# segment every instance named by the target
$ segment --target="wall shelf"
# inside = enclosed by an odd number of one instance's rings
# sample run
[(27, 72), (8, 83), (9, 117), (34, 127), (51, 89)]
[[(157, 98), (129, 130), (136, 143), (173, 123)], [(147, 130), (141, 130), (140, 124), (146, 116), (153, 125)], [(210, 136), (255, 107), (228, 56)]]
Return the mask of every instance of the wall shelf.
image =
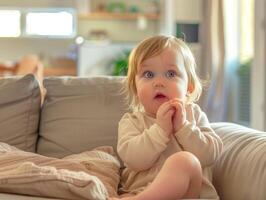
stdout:
[(159, 14), (155, 14), (149, 13), (150, 14), (134, 13), (117, 13), (99, 12), (94, 12), (86, 14), (81, 14), (77, 17), (80, 19), (89, 20), (137, 20), (139, 16), (144, 16), (149, 20), (159, 20)]
[(77, 71), (76, 67), (60, 67), (54, 66), (50, 66), (48, 67), (44, 67), (44, 75), (45, 77), (52, 76), (75, 76), (77, 75)]

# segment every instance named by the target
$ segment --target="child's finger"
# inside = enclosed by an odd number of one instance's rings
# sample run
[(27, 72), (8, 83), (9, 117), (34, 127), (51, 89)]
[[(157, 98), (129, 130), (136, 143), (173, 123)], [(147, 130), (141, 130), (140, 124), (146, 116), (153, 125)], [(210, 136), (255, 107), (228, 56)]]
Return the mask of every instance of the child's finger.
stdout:
[(169, 119), (169, 120), (172, 119), (173, 116), (176, 110), (172, 108), (173, 109), (169, 109), (165, 114), (165, 117)]
[(170, 102), (170, 103), (175, 102), (179, 102), (183, 103), (184, 101), (182, 99), (178, 98), (173, 98), (175, 99), (171, 99)]
[(177, 102), (172, 102), (171, 105), (172, 106), (176, 108), (177, 109), (183, 108), (184, 106), (183, 102), (175, 101)]
[(168, 110), (172, 108), (173, 106), (172, 107), (169, 101), (164, 103), (160, 106), (159, 111), (161, 114), (165, 114)]

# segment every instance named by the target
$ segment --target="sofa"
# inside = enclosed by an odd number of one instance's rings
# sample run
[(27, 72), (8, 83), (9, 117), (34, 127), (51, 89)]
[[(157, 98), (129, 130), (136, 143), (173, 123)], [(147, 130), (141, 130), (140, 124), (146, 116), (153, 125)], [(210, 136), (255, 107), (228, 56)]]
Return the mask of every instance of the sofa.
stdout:
[[(37, 79), (32, 75), (0, 78), (0, 139), (1, 145), (0, 154), (0, 199), (24, 200), (67, 199), (107, 199), (105, 187), (110, 187), (100, 182), (102, 181), (112, 178), (116, 190), (119, 183), (119, 170), (123, 164), (116, 155), (116, 142), (118, 121), (127, 109), (121, 89), (123, 77), (102, 76), (94, 77), (46, 77), (43, 82), (47, 92), (42, 107), (41, 102), (40, 88)], [(223, 122), (210, 123), (216, 133), (221, 137), (224, 143), (223, 152), (213, 167), (213, 182), (221, 200), (266, 200), (266, 133), (236, 124)], [(87, 177), (90, 182), (82, 185), (84, 180), (73, 180), (71, 172), (64, 170), (62, 166), (68, 169), (85, 169), (84, 173), (79, 174), (79, 178)], [(86, 187), (92, 188), (95, 193), (105, 192), (105, 196), (101, 194), (90, 198)], [(90, 160), (82, 160), (75, 155), (83, 155), (90, 156)], [(87, 171), (80, 163), (86, 165), (92, 171)], [(109, 165), (114, 171), (106, 173)], [(44, 168), (50, 163), (54, 167)], [(35, 176), (37, 172), (42, 172), (41, 176)], [(43, 161), (34, 162), (37, 157)], [(68, 176), (60, 174), (62, 172), (67, 172)], [(77, 196), (84, 192), (84, 196)], [(85, 174), (92, 172), (91, 176)], [(48, 175), (53, 178), (48, 180)], [(106, 174), (105, 178), (100, 176)], [(81, 187), (86, 185), (85, 189)]]

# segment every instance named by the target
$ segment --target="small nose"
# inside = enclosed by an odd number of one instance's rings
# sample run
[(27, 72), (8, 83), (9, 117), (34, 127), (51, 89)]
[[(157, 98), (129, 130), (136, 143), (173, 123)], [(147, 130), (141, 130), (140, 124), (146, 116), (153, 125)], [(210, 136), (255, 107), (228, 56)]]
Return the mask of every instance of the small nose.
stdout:
[(165, 82), (163, 78), (164, 77), (159, 76), (154, 79), (154, 84), (153, 82), (154, 87), (164, 87), (165, 86)]

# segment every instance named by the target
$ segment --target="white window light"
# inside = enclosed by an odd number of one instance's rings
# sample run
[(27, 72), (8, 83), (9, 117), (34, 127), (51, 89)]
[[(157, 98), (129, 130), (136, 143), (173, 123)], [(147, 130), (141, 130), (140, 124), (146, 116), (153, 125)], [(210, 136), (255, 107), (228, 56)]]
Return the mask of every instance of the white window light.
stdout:
[(0, 37), (19, 37), (21, 33), (20, 28), (20, 21), (21, 15), (20, 11), (16, 10), (0, 10)]
[(70, 37), (74, 36), (75, 27), (74, 26), (74, 18), (72, 13), (70, 12), (65, 11), (61, 11), (59, 12), (30, 12), (26, 14), (26, 34), (28, 35), (35, 36), (66, 37)]

